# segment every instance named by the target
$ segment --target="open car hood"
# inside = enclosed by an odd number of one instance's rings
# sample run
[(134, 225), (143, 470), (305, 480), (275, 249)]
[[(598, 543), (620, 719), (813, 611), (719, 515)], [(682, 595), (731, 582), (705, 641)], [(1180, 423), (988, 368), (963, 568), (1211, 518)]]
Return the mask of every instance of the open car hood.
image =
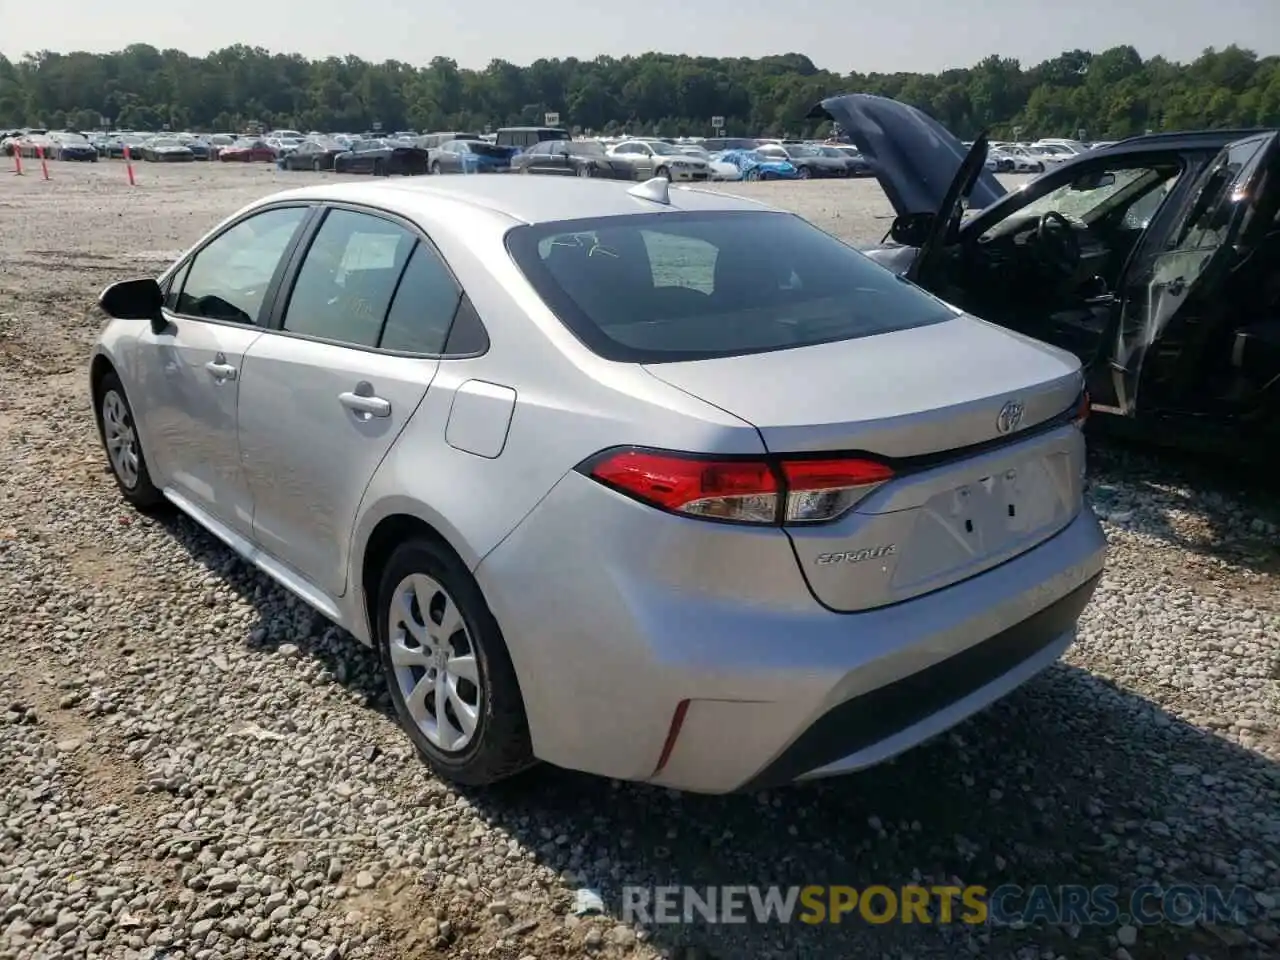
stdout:
[[(810, 112), (810, 118), (830, 118), (851, 138), (871, 167), (898, 216), (928, 213), (949, 216), (950, 212), (942, 210), (955, 179), (969, 165), (965, 163), (970, 151), (942, 125), (918, 109), (892, 99), (865, 94), (846, 94), (825, 99)], [(1006, 190), (994, 176), (979, 163), (977, 176), (967, 194), (970, 206), (975, 209), (985, 208), (1006, 194)], [(972, 150), (986, 149), (986, 138), (980, 138)]]

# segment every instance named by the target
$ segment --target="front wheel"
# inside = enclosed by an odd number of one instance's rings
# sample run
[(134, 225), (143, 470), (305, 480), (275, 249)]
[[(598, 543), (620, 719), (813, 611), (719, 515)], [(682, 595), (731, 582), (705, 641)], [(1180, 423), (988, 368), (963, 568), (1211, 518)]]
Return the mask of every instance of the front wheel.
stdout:
[(751, 169), (745, 174), (745, 179), (749, 181), (759, 181), (761, 177), (761, 172), (757, 169)]
[(664, 167), (655, 170), (655, 176), (671, 181), (672, 177), (670, 170)]
[(430, 173), (433, 175), (441, 175), (441, 167), (438, 161), (433, 161), (430, 165)]
[(132, 410), (118, 376), (113, 372), (105, 375), (100, 385), (96, 414), (100, 436), (116, 483), (125, 500), (140, 510), (150, 510), (163, 502), (163, 495), (152, 481), (138, 435)]
[(589, 164), (578, 167), (577, 176), (585, 178), (592, 178), (596, 176), (595, 167)]
[(810, 169), (806, 167), (800, 167), (797, 173), (797, 178), (806, 180), (810, 179), (812, 175)]
[(426, 762), (441, 776), (466, 785), (487, 785), (519, 772), (535, 763), (519, 684), (504, 639), (476, 581), (452, 552), (436, 541), (424, 538), (407, 541), (393, 552), (383, 572), (378, 597), (377, 645), (388, 687), (399, 721)]

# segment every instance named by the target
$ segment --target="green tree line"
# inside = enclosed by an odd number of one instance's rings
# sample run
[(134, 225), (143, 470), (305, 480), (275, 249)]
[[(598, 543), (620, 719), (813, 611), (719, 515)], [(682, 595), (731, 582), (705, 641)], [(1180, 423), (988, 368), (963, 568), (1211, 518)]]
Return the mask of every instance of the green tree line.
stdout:
[(755, 59), (695, 57), (653, 53), (624, 57), (540, 59), (525, 67), (497, 59), (481, 70), (461, 69), (453, 59), (437, 57), (424, 67), (396, 61), (371, 63), (352, 56), (317, 60), (237, 44), (202, 57), (137, 44), (109, 54), (38, 52), (13, 61), (0, 55), (0, 127), (31, 125), (54, 127), (236, 131), (251, 123), (308, 130), (361, 131), (380, 124), (383, 129), (440, 130), (541, 123), (545, 112), (559, 112), (563, 124), (585, 131), (675, 135), (710, 134), (710, 118), (723, 115), (730, 135), (809, 135), (824, 131), (805, 115), (824, 96), (842, 92), (866, 92), (897, 98), (926, 110), (960, 136), (971, 137), (983, 128), (1005, 137), (1078, 136), (1088, 139), (1113, 139), (1146, 131), (1214, 127), (1280, 126), (1280, 56), (1262, 57), (1234, 45), (1184, 64), (1157, 57), (1144, 60), (1132, 46), (1118, 46), (1097, 54), (1075, 49), (1027, 69), (1016, 59), (990, 56), (973, 66), (936, 73), (839, 74), (817, 68), (808, 57), (793, 53)]

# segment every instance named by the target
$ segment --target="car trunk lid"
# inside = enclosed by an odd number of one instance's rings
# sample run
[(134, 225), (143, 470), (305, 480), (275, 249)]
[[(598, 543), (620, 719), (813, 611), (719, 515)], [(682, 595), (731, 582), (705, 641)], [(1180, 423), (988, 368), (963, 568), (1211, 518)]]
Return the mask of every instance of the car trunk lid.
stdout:
[[(913, 214), (949, 214), (943, 207), (952, 186), (971, 152), (941, 124), (918, 109), (892, 99), (865, 94), (848, 94), (824, 99), (809, 116), (830, 118), (849, 136), (869, 163), (898, 216)], [(978, 208), (989, 206), (1005, 194), (1005, 189), (990, 171), (983, 169), (979, 160), (979, 169), (967, 194), (971, 207)], [(985, 141), (980, 149), (985, 153)]]
[(827, 523), (787, 526), (797, 560), (816, 598), (834, 611), (855, 611), (893, 603), (966, 579), (1040, 543), (1064, 527), (1081, 508), (1083, 437), (1070, 419), (1082, 386), (1079, 362), (1069, 354), (970, 317), (962, 316), (939, 324), (818, 346), (711, 360), (646, 365), (652, 376), (753, 423), (771, 455), (862, 454), (890, 463), (896, 474), (844, 515)]

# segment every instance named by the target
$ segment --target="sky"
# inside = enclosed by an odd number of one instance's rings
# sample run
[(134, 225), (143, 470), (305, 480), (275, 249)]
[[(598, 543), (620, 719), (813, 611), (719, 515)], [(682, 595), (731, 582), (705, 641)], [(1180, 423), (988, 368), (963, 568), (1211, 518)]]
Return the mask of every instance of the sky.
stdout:
[(837, 0), (646, 0), (641, 4), (603, 0), (372, 0), (42, 0), (0, 0), (0, 52), (12, 58), (40, 49), (109, 51), (138, 41), (199, 55), (237, 42), (310, 57), (353, 54), (375, 62), (391, 59), (422, 65), (435, 56), (453, 57), (462, 67), (481, 68), (495, 57), (523, 65), (539, 58), (636, 54), (648, 51), (748, 58), (787, 52), (805, 53), (820, 67), (840, 72), (934, 72), (948, 67), (969, 66), (991, 53), (1018, 58), (1028, 67), (1070, 49), (1098, 50), (1131, 43), (1144, 58), (1159, 54), (1173, 60), (1192, 60), (1206, 47), (1236, 43), (1265, 55), (1280, 53), (1280, 0)]

